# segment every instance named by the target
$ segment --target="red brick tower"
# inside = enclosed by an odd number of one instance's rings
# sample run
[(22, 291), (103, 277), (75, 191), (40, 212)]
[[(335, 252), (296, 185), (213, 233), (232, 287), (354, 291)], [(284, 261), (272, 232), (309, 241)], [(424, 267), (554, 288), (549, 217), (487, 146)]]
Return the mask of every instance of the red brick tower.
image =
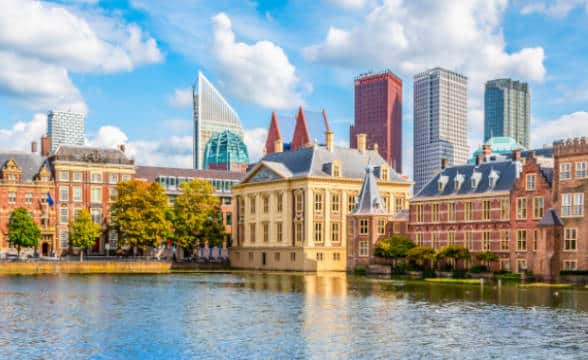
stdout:
[(355, 79), (355, 120), (350, 129), (350, 139), (351, 147), (356, 147), (356, 134), (367, 133), (367, 147), (372, 148), (376, 143), (380, 154), (397, 172), (402, 173), (402, 80), (389, 70), (381, 73), (361, 76)]
[(290, 146), (290, 150), (293, 151), (303, 147), (307, 146), (311, 143), (310, 136), (308, 128), (302, 106), (300, 106), (298, 112), (296, 116), (296, 123), (295, 128)]
[(265, 152), (269, 154), (269, 153), (273, 153), (276, 151), (275, 146), (275, 141), (279, 140), (283, 141), (278, 124), (277, 116), (275, 112), (272, 112), (272, 114), (269, 128), (265, 146)]

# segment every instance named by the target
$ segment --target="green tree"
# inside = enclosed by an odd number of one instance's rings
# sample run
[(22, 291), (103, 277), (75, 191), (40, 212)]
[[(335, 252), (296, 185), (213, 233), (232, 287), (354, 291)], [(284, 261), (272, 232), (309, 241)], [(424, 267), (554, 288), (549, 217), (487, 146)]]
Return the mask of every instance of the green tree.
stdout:
[(102, 235), (101, 226), (93, 222), (89, 210), (83, 209), (74, 221), (70, 222), (70, 233), (69, 237), (71, 246), (80, 248), (80, 262), (83, 262), (83, 253), (85, 249), (95, 244), (96, 239)]
[(477, 255), (477, 259), (485, 266), (490, 269), (490, 264), (499, 260), (499, 256), (495, 253), (491, 251), (486, 251)]
[(199, 179), (195, 179), (181, 184), (181, 194), (175, 199), (173, 211), (174, 244), (179, 247), (192, 250), (198, 245), (203, 246), (204, 242), (208, 239), (209, 246), (220, 245), (224, 236), (224, 228), (220, 211), (220, 202), (218, 197), (214, 196), (212, 187), (208, 181)]
[(20, 256), (21, 247), (32, 247), (36, 248), (41, 237), (41, 232), (38, 226), (25, 208), (17, 208), (12, 213), (9, 220), (8, 229), (8, 238), (11, 244), (17, 247), (17, 253), (19, 258)]
[(118, 197), (111, 209), (111, 216), (114, 226), (118, 232), (120, 245), (144, 249), (160, 245), (163, 240), (171, 235), (172, 227), (168, 203), (168, 199), (161, 185), (157, 183), (148, 183), (137, 180), (126, 181), (119, 183), (117, 187), (118, 191)]
[(375, 255), (383, 258), (392, 259), (394, 266), (397, 259), (403, 259), (407, 257), (408, 251), (416, 246), (408, 237), (401, 235), (394, 235), (388, 238), (383, 239), (376, 244)]
[(417, 246), (407, 251), (407, 259), (416, 263), (421, 266), (430, 265), (434, 259), (435, 255), (435, 250), (431, 247), (421, 246)]
[(450, 263), (453, 263), (454, 267), (457, 268), (457, 262), (460, 260), (470, 260), (471, 256), (468, 249), (462, 246), (450, 245), (441, 248), (435, 255), (435, 260), (441, 260), (446, 259), (450, 260)]

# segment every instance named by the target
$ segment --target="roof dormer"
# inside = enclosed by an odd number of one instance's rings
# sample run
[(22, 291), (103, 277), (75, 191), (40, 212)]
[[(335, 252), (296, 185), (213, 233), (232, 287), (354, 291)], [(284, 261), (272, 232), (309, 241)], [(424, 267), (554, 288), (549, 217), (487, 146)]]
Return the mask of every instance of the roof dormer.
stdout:
[(459, 191), (465, 179), (464, 175), (459, 173), (457, 173), (454, 179), (454, 188), (456, 192)]
[(438, 192), (443, 192), (443, 191), (449, 180), (448, 176), (444, 175), (443, 175), (439, 177), (437, 184), (437, 188)]
[(471, 180), (471, 186), (472, 190), (478, 189), (477, 188), (480, 183), (481, 177), (482, 177), (482, 173), (477, 171), (475, 171), (472, 173)]
[(493, 169), (492, 169), (488, 177), (489, 181), (489, 186), (492, 190), (495, 187), (498, 181), (500, 176), (499, 172)]
[(2, 169), (1, 172), (2, 179), (6, 182), (20, 182), (22, 178), (22, 171), (14, 159), (12, 159), (7, 162), (6, 163)]

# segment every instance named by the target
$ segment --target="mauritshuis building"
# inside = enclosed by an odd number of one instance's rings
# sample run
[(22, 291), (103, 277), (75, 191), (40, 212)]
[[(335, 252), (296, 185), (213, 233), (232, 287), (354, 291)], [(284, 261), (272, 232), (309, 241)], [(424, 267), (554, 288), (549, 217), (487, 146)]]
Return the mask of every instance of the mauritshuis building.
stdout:
[(508, 79), (495, 79), (487, 82), (485, 86), (484, 109), (484, 142), (493, 137), (509, 137), (514, 139), (525, 147), (529, 148), (530, 128), (530, 91), (527, 83)]

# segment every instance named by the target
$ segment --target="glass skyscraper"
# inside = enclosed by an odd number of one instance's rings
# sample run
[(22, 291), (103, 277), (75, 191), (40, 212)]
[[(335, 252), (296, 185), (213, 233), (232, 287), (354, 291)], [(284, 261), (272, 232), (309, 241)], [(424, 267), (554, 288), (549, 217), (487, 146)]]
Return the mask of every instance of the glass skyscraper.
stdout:
[(49, 111), (47, 119), (47, 134), (49, 137), (51, 144), (51, 151), (53, 151), (60, 145), (85, 145), (85, 118), (84, 114), (78, 113), (58, 111)]
[(484, 142), (493, 137), (511, 137), (527, 148), (529, 147), (530, 109), (530, 95), (528, 84), (520, 81), (514, 81), (510, 79), (495, 79), (487, 82), (485, 86), (484, 109)]
[(243, 140), (243, 132), (238, 114), (233, 109), (219, 92), (201, 72), (199, 72), (197, 81), (194, 85), (193, 90), (194, 142), (193, 150), (194, 156), (194, 169), (203, 169), (205, 147), (211, 137), (216, 134), (228, 130), (236, 134)]

